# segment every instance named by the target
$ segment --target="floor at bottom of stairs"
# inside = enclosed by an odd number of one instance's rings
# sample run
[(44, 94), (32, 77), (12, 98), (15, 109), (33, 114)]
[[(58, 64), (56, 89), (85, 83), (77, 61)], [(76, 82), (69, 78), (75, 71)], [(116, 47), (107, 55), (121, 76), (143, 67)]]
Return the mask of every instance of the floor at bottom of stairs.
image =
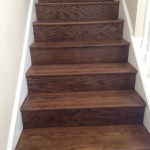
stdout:
[(112, 126), (102, 126), (78, 127), (52, 128), (30, 129), (24, 129), (19, 142), (17, 146), (16, 150), (150, 150), (150, 136), (147, 131), (144, 127), (143, 125), (116, 125)]

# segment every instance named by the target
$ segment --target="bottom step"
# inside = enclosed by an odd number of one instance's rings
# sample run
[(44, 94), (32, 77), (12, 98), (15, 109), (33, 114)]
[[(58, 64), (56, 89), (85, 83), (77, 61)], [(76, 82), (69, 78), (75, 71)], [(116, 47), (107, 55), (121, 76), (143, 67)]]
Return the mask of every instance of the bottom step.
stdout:
[(25, 129), (22, 134), (16, 150), (150, 150), (150, 136), (146, 130), (143, 125), (118, 125), (120, 126), (114, 125), (116, 126), (111, 126), (89, 127), (80, 127), (54, 128), (32, 129)]

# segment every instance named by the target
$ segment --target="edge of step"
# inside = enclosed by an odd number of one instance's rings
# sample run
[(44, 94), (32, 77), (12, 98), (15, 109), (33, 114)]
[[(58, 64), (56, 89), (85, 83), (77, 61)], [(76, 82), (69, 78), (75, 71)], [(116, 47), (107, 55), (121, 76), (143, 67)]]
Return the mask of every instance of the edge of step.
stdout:
[(82, 5), (87, 4), (104, 4), (102, 3), (107, 4), (114, 4), (114, 3), (118, 4), (121, 2), (117, 1), (103, 1), (97, 2), (99, 1), (95, 2), (93, 1), (91, 2), (54, 2), (50, 3), (52, 2), (44, 3), (36, 3), (36, 5), (74, 5), (78, 4)]
[(31, 67), (28, 71), (26, 75), (28, 76), (26, 77), (37, 76), (52, 76), (73, 75), (87, 75), (96, 74), (113, 74), (120, 73), (118, 74), (125, 73), (130, 73), (134, 74), (137, 72), (135, 68), (133, 68), (130, 64), (126, 63), (102, 63), (98, 64), (68, 64), (50, 65), (35, 65), (31, 66)]
[(56, 48), (67, 47), (65, 48), (70, 47), (95, 47), (110, 46), (128, 46), (131, 44), (125, 40), (100, 40), (98, 41), (77, 41), (61, 42), (35, 42), (30, 45), (31, 50), (37, 48)]
[(129, 107), (145, 107), (146, 105), (142, 98), (133, 90), (120, 90), (116, 91), (101, 91), (83, 92), (79, 92), (59, 93), (49, 93), (51, 94), (45, 93), (29, 94), (21, 108), (21, 112), (27, 111), (54, 110), (74, 109), (83, 109), (100, 108), (98, 109), (104, 108), (108, 108)]
[(124, 23), (124, 20), (123, 19), (109, 20), (101, 20), (95, 19), (97, 20), (93, 19), (95, 20), (91, 20), (79, 21), (60, 21), (46, 22), (37, 22), (39, 21), (33, 22), (33, 26), (43, 26), (58, 25), (74, 25), (89, 24), (99, 24), (114, 23)]
[[(40, 1), (37, 3), (50, 3), (46, 1), (48, 0), (44, 0), (44, 2), (43, 1), (43, 0), (38, 0)], [(106, 2), (104, 1), (110, 2), (114, 2), (114, 0), (103, 0), (100, 2)], [(56, 0), (57, 1), (51, 1), (51, 3), (60, 3), (60, 2)], [(99, 1), (95, 1), (93, 2), (97, 2)], [(64, 2), (65, 1), (61, 2), (64, 3)], [(70, 3), (71, 3), (71, 2), (70, 1)]]

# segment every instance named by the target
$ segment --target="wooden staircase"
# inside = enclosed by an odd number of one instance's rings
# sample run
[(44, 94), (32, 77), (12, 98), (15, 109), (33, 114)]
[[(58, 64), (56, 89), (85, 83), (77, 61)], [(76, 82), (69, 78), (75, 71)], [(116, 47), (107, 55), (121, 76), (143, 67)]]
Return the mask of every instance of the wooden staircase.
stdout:
[(37, 22), (33, 22), (35, 41), (30, 47), (31, 51), (32, 65), (27, 74), (29, 93), (21, 109), (23, 121), (24, 129), (17, 146), (15, 150), (150, 150), (150, 136), (143, 125), (143, 120), (145, 107), (145, 103), (138, 94), (134, 91), (135, 83), (136, 71), (128, 62), (129, 43), (122, 39), (124, 21), (118, 18), (118, 13), (119, 3), (112, 0), (41, 0), (36, 4), (37, 18)]

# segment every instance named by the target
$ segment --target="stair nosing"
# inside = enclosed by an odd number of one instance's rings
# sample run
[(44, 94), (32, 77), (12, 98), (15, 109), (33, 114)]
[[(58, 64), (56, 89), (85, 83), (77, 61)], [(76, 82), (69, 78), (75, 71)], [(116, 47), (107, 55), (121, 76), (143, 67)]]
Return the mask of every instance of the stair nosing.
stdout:
[(55, 108), (57, 107), (51, 108), (39, 108), (35, 109), (37, 108), (33, 109), (27, 109), (27, 110), (23, 108), (21, 108), (21, 112), (27, 112), (42, 111), (51, 111), (66, 110), (79, 110), (83, 109), (81, 110), (88, 109), (108, 109), (113, 108), (111, 109), (118, 108), (145, 108), (145, 106), (143, 105), (134, 105), (130, 106), (124, 105), (117, 106), (116, 104), (116, 106), (114, 105), (110, 106), (104, 106), (102, 107), (98, 106), (84, 107), (59, 107)]
[(88, 75), (95, 75), (104, 74), (102, 75), (107, 74), (113, 74), (111, 75), (116, 74), (134, 74), (137, 72), (135, 71), (130, 72), (132, 71), (128, 72), (117, 72), (109, 73), (111, 72), (107, 73), (94, 73), (96, 72), (92, 73), (88, 72), (90, 73), (73, 73), (59, 74), (34, 74), (27, 72), (26, 76), (27, 74), (27, 78), (30, 77), (34, 77), (38, 76), (36, 77), (41, 76), (39, 77), (45, 76), (43, 77), (50, 76), (56, 76), (54, 77), (63, 76), (72, 76), (73, 74), (73, 76)]
[[(36, 68), (40, 67), (43, 69), (45, 69), (41, 67), (48, 67), (46, 69), (46, 70), (49, 69), (53, 69), (49, 67), (57, 68), (55, 67), (61, 67), (59, 68), (65, 67), (65, 66), (69, 68), (69, 67), (73, 67), (74, 66), (78, 68), (77, 66), (81, 66), (84, 67), (89, 65), (89, 64), (61, 64), (57, 65), (59, 64), (49, 65), (35, 65), (31, 66), (31, 67), (26, 74), (28, 76), (26, 77), (39, 76), (68, 76), (72, 75), (76, 76), (81, 75), (90, 75), (107, 74), (133, 74), (137, 73), (137, 70), (134, 68), (128, 63), (100, 63), (96, 64), (91, 64), (90, 65), (91, 68), (87, 71), (80, 72), (82, 71), (76, 72), (69, 72), (68, 70), (65, 72), (57, 72), (55, 69), (53, 72), (45, 73), (38, 73), (32, 72), (32, 67), (34, 70), (36, 66)], [(91, 70), (92, 66), (97, 65), (99, 65), (99, 67), (102, 67), (102, 65), (105, 65), (105, 68), (107, 64), (108, 68), (110, 64), (115, 66), (115, 65), (119, 64), (120, 65), (125, 65), (125, 67), (130, 67), (126, 69), (128, 70), (124, 70), (120, 72), (115, 70), (111, 71), (107, 70), (95, 70), (97, 71)], [(80, 70), (82, 70), (81, 68)]]
[[(130, 44), (128, 41), (124, 40), (118, 40), (118, 44), (116, 41), (116, 40), (113, 41), (117, 43), (110, 43), (108, 39), (108, 43), (99, 43), (91, 42), (88, 46), (87, 42), (88, 44), (88, 41), (80, 42), (82, 43), (74, 42), (74, 46), (73, 44), (69, 45), (67, 45), (68, 42), (35, 42), (30, 45), (31, 50), (37, 48), (48, 48), (46, 49), (51, 48), (63, 48), (76, 47), (80, 48), (81, 47), (103, 47), (118, 46), (129, 46)], [(37, 43), (38, 44), (44, 44), (42, 45), (33, 45)], [(62, 44), (65, 43), (67, 44), (65, 45), (59, 45), (57, 44)], [(71, 43), (73, 43), (72, 41)], [(49, 44), (51, 45), (48, 45)]]
[(80, 25), (84, 24), (82, 25), (89, 24), (98, 24), (102, 23), (100, 24), (115, 23), (124, 23), (124, 20), (120, 19), (110, 20), (98, 20), (98, 18), (95, 22), (95, 20), (91, 20), (79, 21), (61, 21), (57, 22), (59, 21), (54, 22), (56, 21), (52, 22), (43, 22), (37, 21), (33, 23), (33, 26), (44, 26), (59, 25)]
[(118, 4), (121, 2), (117, 1), (103, 1), (99, 2), (69, 2), (71, 3), (67, 2), (59, 2), (49, 3), (51, 2), (47, 3), (36, 3), (36, 5), (78, 5), (81, 4), (79, 5), (90, 4), (104, 4), (102, 3), (106, 4), (104, 3), (109, 4)]

